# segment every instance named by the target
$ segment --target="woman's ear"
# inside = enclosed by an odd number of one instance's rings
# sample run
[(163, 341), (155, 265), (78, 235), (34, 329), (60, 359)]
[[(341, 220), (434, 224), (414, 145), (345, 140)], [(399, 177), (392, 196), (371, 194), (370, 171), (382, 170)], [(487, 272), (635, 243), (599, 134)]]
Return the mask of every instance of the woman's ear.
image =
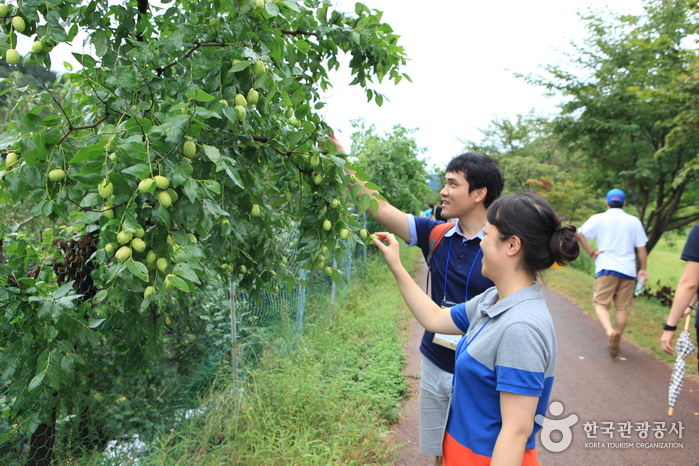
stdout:
[(521, 239), (517, 236), (513, 235), (507, 239), (507, 252), (508, 256), (513, 256), (520, 252), (522, 246)]

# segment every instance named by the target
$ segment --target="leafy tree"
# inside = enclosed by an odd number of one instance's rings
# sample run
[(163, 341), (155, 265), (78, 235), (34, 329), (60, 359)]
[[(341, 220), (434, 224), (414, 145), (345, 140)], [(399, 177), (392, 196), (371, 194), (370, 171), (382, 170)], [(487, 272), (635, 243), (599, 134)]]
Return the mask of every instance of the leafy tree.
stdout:
[(677, 94), (677, 84), (692, 78), (691, 71), (697, 60), (697, 53), (690, 45), (699, 24), (696, 6), (693, 1), (678, 0), (674, 1), (649, 1), (644, 15), (614, 17), (610, 20), (593, 14), (586, 17), (589, 36), (584, 45), (578, 48), (572, 63), (579, 71), (574, 73), (559, 66), (548, 67), (551, 78), (528, 78), (532, 82), (544, 85), (566, 97), (561, 114), (555, 121), (555, 130), (563, 142), (585, 156), (585, 168), (590, 178), (601, 191), (614, 186), (627, 190), (630, 203), (635, 205), (649, 237), (648, 250), (652, 249), (663, 233), (696, 222), (699, 218), (696, 207), (698, 188), (694, 171), (688, 171), (687, 166), (699, 151), (699, 137), (696, 132), (686, 132), (671, 144), (666, 143), (677, 124), (678, 115), (694, 112)]
[(486, 129), (482, 129), (483, 139), (478, 142), (466, 141), (465, 150), (485, 153), (497, 161), (505, 176), (505, 194), (532, 190), (549, 200), (560, 215), (571, 221), (583, 221), (585, 216), (594, 213), (597, 202), (597, 193), (588, 187), (580, 166), (579, 156), (560, 142), (559, 138), (552, 134), (552, 124), (545, 119), (532, 113), (525, 115), (517, 115), (516, 120), (502, 119), (494, 119)]
[[(6, 151), (0, 186), (2, 209), (0, 273), (4, 280), (0, 296), (4, 317), (0, 341), (9, 342), (1, 364), (5, 422), (16, 427), (3, 433), (3, 442), (13, 435), (32, 436), (30, 456), (50, 462), (54, 430), (60, 425), (82, 429), (91, 417), (84, 404), (94, 394), (91, 377), (107, 364), (117, 364), (122, 375), (145, 374), (165, 380), (158, 363), (168, 341), (166, 333), (196, 329), (197, 305), (190, 293), (228, 271), (235, 284), (257, 296), (278, 291), (274, 277), (293, 287), (298, 278), (282, 273), (285, 248), (299, 249), (297, 258), (309, 267), (322, 266), (345, 247), (336, 237), (346, 228), (357, 242), (354, 200), (360, 189), (344, 169), (350, 164), (327, 143), (328, 129), (317, 111), (324, 107), (319, 93), (331, 86), (327, 72), (340, 66), (340, 55), (347, 53), (354, 80), (380, 106), (384, 96), (372, 89), (373, 80), (401, 81), (405, 54), (390, 26), (381, 21), (382, 13), (357, 3), (352, 14), (336, 10), (328, 0), (220, 0), (212, 2), (179, 1), (156, 7), (145, 0), (128, 3), (25, 0), (1, 18), (0, 54), (15, 46), (19, 32), (42, 44), (22, 59), (25, 65), (51, 65), (50, 48), (74, 40), (80, 30), (87, 37), (86, 54), (74, 53), (82, 68), (61, 76), (61, 90), (48, 89), (36, 96), (30, 109), (17, 108), (6, 132), (0, 135), (0, 150)], [(291, 241), (280, 241), (280, 231), (299, 230)], [(357, 206), (360, 214), (371, 205), (364, 195)], [(27, 26), (23, 31), (10, 21), (21, 16)], [(335, 281), (341, 279), (341, 271), (326, 269)], [(47, 233), (45, 221), (59, 226)], [(368, 179), (360, 170), (355, 176)]]
[(392, 131), (377, 135), (374, 124), (366, 128), (364, 120), (354, 120), (353, 126), (360, 130), (352, 134), (352, 155), (358, 159), (356, 163), (381, 189), (384, 197), (394, 206), (403, 211), (417, 214), (424, 210), (424, 200), (431, 190), (428, 184), (429, 175), (426, 168), (426, 163), (418, 158), (425, 150), (418, 147), (414, 138), (410, 136), (416, 130), (409, 130), (399, 125), (395, 125)]

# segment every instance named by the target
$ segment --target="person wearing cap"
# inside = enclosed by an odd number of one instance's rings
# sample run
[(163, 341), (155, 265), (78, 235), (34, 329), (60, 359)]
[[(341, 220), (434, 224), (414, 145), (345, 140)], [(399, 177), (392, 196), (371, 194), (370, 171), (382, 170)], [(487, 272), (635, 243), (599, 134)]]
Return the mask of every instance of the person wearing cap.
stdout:
[[(606, 198), (607, 211), (593, 215), (579, 229), (578, 238), (583, 248), (595, 261), (595, 278), (593, 290), (593, 304), (599, 321), (603, 327), (609, 340), (608, 350), (611, 357), (617, 357), (620, 350), (620, 339), (626, 325), (628, 314), (633, 302), (634, 281), (644, 282), (648, 280), (647, 265), (647, 237), (640, 219), (623, 211), (626, 195), (622, 190), (614, 188), (608, 192)], [(615, 306), (615, 323), (611, 323), (610, 308), (612, 300)], [(597, 240), (597, 250), (593, 249), (588, 242), (591, 238)], [(636, 268), (636, 253), (638, 255), (639, 269)]]

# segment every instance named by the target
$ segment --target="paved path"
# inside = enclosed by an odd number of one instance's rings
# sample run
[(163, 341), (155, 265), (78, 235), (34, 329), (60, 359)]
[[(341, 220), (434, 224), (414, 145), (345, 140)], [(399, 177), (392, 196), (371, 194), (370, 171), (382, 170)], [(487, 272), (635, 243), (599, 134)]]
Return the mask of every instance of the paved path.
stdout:
[[(561, 402), (564, 411), (559, 415), (547, 414), (550, 419), (565, 419), (574, 414), (579, 420), (571, 427), (572, 439), (569, 446), (561, 452), (553, 453), (547, 450), (538, 438), (538, 451), (542, 465), (683, 465), (692, 466), (699, 465), (699, 385), (686, 380), (678, 400), (673, 418), (667, 415), (668, 384), (670, 379), (671, 368), (622, 340), (620, 357), (612, 360), (607, 353), (607, 343), (599, 323), (565, 298), (547, 288), (544, 293), (555, 324), (559, 349), (556, 379), (551, 400)], [(411, 387), (409, 397), (403, 402), (403, 418), (397, 429), (397, 441), (405, 443), (395, 466), (420, 466), (433, 464), (432, 459), (419, 453), (418, 420), (419, 364), (421, 357), (418, 349), (423, 329), (416, 321), (408, 329), (411, 337), (405, 348), (407, 357), (405, 372)], [(647, 438), (642, 439), (638, 425), (648, 422), (649, 426)], [(594, 433), (586, 433), (584, 425), (597, 427), (596, 438), (590, 438)], [(682, 438), (675, 432), (669, 432), (673, 424), (683, 428)], [(561, 433), (554, 431), (550, 438), (554, 443), (562, 440)], [(656, 423), (664, 423), (665, 431), (659, 431), (655, 434)], [(696, 364), (696, 354), (689, 358), (689, 364)], [(631, 427), (628, 432), (623, 432), (625, 424)], [(424, 273), (420, 278), (420, 283), (424, 283)]]

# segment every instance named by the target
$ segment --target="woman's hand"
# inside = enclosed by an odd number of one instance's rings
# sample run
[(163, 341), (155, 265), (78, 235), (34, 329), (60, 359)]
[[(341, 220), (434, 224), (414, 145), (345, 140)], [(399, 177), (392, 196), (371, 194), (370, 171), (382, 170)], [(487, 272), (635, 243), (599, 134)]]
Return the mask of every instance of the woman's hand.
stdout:
[[(389, 269), (394, 272), (399, 269), (403, 268), (400, 259), (400, 245), (393, 234), (386, 232), (378, 232), (373, 240), (373, 241), (376, 246), (383, 254)], [(385, 242), (389, 244), (384, 244)]]

